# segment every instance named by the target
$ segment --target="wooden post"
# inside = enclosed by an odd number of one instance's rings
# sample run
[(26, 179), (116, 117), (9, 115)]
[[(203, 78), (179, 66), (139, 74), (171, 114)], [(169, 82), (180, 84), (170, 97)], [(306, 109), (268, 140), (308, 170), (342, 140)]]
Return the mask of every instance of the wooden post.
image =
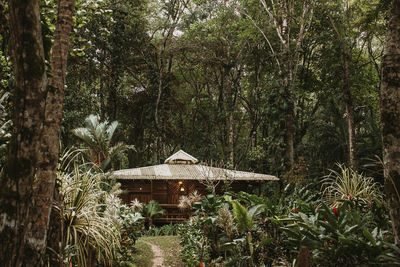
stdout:
[(153, 200), (153, 180), (152, 179), (150, 180), (151, 184), (151, 200)]

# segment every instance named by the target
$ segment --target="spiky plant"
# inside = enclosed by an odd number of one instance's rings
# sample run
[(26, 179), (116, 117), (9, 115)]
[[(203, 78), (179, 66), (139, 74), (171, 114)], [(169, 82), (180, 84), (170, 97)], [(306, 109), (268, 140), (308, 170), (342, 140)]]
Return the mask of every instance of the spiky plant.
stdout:
[(106, 265), (111, 266), (115, 257), (116, 253), (120, 246), (120, 230), (112, 215), (110, 203), (102, 203), (101, 199), (109, 199), (114, 197), (106, 195), (109, 194), (100, 189), (100, 175), (89, 172), (82, 172), (76, 166), (74, 171), (68, 174), (64, 173), (59, 175), (61, 186), (60, 190), (63, 196), (63, 200), (61, 204), (56, 207), (60, 216), (62, 224), (62, 250), (64, 254), (63, 258), (70, 262), (76, 262), (78, 266), (85, 266), (92, 256), (91, 253), (94, 252), (97, 260)]
[(186, 210), (191, 208), (191, 203), (192, 203), (189, 197), (184, 195), (182, 196), (180, 196), (179, 201), (178, 207), (182, 210)]
[(72, 131), (75, 136), (76, 136), (88, 146), (88, 149), (84, 150), (85, 154), (89, 160), (103, 170), (108, 169), (112, 160), (121, 156), (125, 151), (129, 149), (133, 149), (133, 146), (129, 146), (122, 143), (118, 143), (112, 146), (112, 141), (115, 131), (118, 126), (118, 122), (114, 121), (110, 123), (106, 120), (101, 123), (99, 116), (95, 115), (89, 115), (85, 120), (85, 127), (77, 128)]
[(382, 199), (382, 193), (380, 189), (380, 185), (374, 181), (373, 177), (367, 177), (350, 168), (349, 168), (342, 164), (337, 164), (339, 171), (331, 170), (331, 173), (324, 178), (323, 185), (324, 189), (323, 194), (327, 203), (332, 206), (337, 206), (341, 205), (340, 200), (355, 200), (364, 202), (368, 203), (374, 199)]
[(202, 196), (195, 190), (195, 191), (191, 193), (187, 196), (182, 196), (179, 198), (179, 202), (178, 207), (182, 210), (188, 210), (192, 208), (192, 204), (193, 202), (197, 202), (201, 200)]
[(233, 237), (234, 231), (234, 220), (231, 212), (227, 206), (223, 206), (218, 212), (218, 216), (216, 220), (216, 224), (223, 229), (228, 237), (229, 238), (231, 239)]
[(130, 206), (131, 210), (134, 212), (141, 212), (143, 208), (143, 203), (141, 203), (136, 197), (135, 199), (131, 201)]
[(193, 202), (197, 202), (201, 200), (202, 196), (203, 195), (199, 194), (197, 190), (193, 191), (193, 192), (189, 194), (190, 201), (193, 203)]

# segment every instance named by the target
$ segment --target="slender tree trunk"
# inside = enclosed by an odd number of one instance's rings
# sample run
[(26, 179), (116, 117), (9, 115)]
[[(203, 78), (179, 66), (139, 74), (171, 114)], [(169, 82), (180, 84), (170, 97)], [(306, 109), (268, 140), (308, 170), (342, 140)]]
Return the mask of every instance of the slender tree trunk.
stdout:
[(348, 158), (350, 167), (355, 168), (357, 164), (356, 159), (356, 152), (355, 147), (356, 139), (355, 134), (354, 111), (352, 96), (350, 88), (351, 88), (350, 81), (351, 59), (351, 51), (344, 37), (343, 37), (331, 15), (328, 15), (332, 26), (336, 34), (339, 41), (342, 52), (342, 57), (344, 73), (343, 77), (342, 88), (343, 97), (345, 104), (346, 112), (346, 116), (348, 143)]
[(58, 15), (54, 40), (51, 63), (53, 76), (50, 80), (46, 99), (45, 118), (43, 137), (41, 144), (41, 157), (38, 163), (38, 169), (34, 186), (34, 192), (33, 194), (34, 204), (30, 218), (30, 221), (32, 226), (28, 234), (28, 240), (38, 253), (30, 258), (25, 258), (24, 266), (38, 266), (40, 261), (40, 257), (46, 246), (46, 237), (49, 223), (55, 185), (57, 167), (59, 155), (59, 150), (60, 130), (64, 97), (64, 92), (70, 33), (72, 28), (72, 23), (74, 8), (74, 0), (59, 0)]
[(225, 84), (227, 92), (227, 100), (228, 122), (227, 120), (228, 128), (228, 142), (229, 156), (229, 160), (234, 167), (234, 155), (235, 157), (234, 148), (234, 119), (233, 115), (234, 109), (234, 104), (232, 100), (232, 85), (230, 77), (230, 70), (229, 68), (225, 68), (224, 72), (225, 76)]
[[(297, 73), (299, 63), (300, 49), (306, 34), (311, 24), (313, 14), (314, 2), (303, 1), (300, 23), (298, 21), (299, 31), (296, 37), (293, 36), (293, 26), (295, 5), (296, 1), (283, 1), (281, 0), (268, 2), (264, 0), (259, 1), (271, 20), (280, 42), (280, 53), (276, 53), (265, 33), (253, 22), (257, 28), (261, 31), (269, 46), (279, 69), (281, 82), (284, 91), (281, 96), (287, 101), (288, 107), (284, 116), (285, 122), (280, 126), (285, 132), (285, 138), (286, 146), (283, 155), (286, 161), (285, 171), (291, 171), (294, 165), (295, 153), (295, 138), (296, 128), (295, 105), (293, 88)], [(290, 44), (292, 40), (296, 40), (295, 48), (291, 49)]]
[(27, 234), (30, 229), (30, 217), (32, 213), (31, 207), (35, 204), (32, 200), (33, 187), (39, 155), (44, 118), (45, 98), (47, 82), (38, 0), (9, 0), (10, 30), (12, 37), (12, 51), (14, 63), (15, 83), (14, 95), (13, 136), (10, 144), (5, 172), (0, 182), (0, 261), (2, 266), (22, 266), (23, 260), (28, 258), (35, 257), (40, 251), (28, 241)]
[(342, 56), (344, 65), (344, 76), (342, 88), (342, 93), (343, 93), (346, 111), (346, 117), (348, 137), (348, 153), (349, 164), (351, 168), (356, 168), (357, 163), (356, 162), (356, 157), (355, 152), (356, 154), (355, 146), (356, 140), (355, 133), (354, 110), (352, 96), (350, 88), (350, 68), (351, 60), (350, 56), (348, 52), (343, 52)]
[(294, 142), (295, 136), (295, 132), (294, 111), (294, 105), (293, 103), (289, 103), (289, 107), (287, 111), (286, 120), (286, 138), (287, 142), (286, 157), (289, 161), (290, 166), (289, 167), (291, 172), (293, 168), (295, 160)]
[(399, 231), (400, 233), (400, 158), (400, 75), (400, 0), (392, 0), (391, 17), (387, 34), (383, 60), (382, 65), (381, 105), (382, 138), (383, 140), (383, 155), (385, 182), (385, 189), (391, 217), (395, 242), (400, 247)]

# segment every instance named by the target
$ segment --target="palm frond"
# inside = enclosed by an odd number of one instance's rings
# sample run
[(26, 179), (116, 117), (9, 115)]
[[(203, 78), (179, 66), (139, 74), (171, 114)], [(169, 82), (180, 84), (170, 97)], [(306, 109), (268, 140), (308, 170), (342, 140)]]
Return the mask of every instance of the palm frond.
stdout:
[(109, 145), (113, 136), (115, 131), (119, 124), (117, 121), (113, 121), (109, 126), (106, 131), (107, 135), (107, 141), (108, 141), (107, 145)]

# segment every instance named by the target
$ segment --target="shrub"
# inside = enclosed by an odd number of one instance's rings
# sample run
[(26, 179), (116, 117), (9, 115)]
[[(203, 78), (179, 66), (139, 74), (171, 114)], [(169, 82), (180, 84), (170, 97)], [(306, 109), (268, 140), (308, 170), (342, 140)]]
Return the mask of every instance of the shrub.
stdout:
[(353, 200), (338, 200), (338, 207), (329, 207), (320, 199), (318, 193), (308, 189), (310, 187), (288, 186), (279, 194), (274, 194), (271, 199), (242, 192), (237, 194), (228, 193), (223, 196), (208, 195), (198, 202), (193, 203), (194, 214), (187, 223), (183, 225), (180, 234), (183, 248), (181, 257), (187, 266), (198, 266), (200, 262), (225, 266), (288, 266), (295, 262), (300, 250), (305, 247), (305, 251), (310, 251), (312, 263), (317, 266), (336, 266), (385, 265), (399, 263), (400, 249), (394, 245), (387, 208), (380, 199), (375, 199), (369, 202), (357, 198)]
[(142, 214), (145, 218), (147, 223), (147, 228), (151, 227), (153, 223), (153, 219), (158, 216), (160, 216), (164, 214), (165, 210), (160, 207), (159, 203), (153, 200), (152, 200), (147, 204), (143, 205), (142, 210), (141, 209)]
[(181, 225), (182, 224), (174, 224), (170, 223), (172, 224), (167, 224), (160, 227), (155, 226), (151, 226), (145, 233), (144, 231), (144, 235), (149, 236), (163, 236), (178, 235), (180, 231)]
[(302, 246), (308, 247), (311, 252), (311, 258), (314, 264), (321, 266), (331, 266), (336, 265), (347, 266), (379, 264), (379, 257), (387, 250), (386, 242), (392, 242), (392, 238), (390, 230), (390, 224), (387, 216), (379, 220), (376, 214), (385, 214), (385, 207), (379, 200), (375, 200), (372, 205), (359, 201), (349, 201), (343, 200), (339, 206), (331, 208), (324, 204), (316, 207), (314, 203), (310, 204), (300, 201), (299, 205), (299, 209), (293, 210), (290, 214), (275, 221), (287, 235), (286, 242), (292, 252), (291, 257), (295, 258), (298, 252)]
[(120, 218), (122, 227), (121, 230), (121, 249), (119, 250), (118, 261), (118, 266), (131, 266), (131, 264), (134, 260), (134, 246), (138, 238), (144, 230), (144, 218), (140, 213), (132, 211), (130, 207), (126, 205), (120, 205)]

